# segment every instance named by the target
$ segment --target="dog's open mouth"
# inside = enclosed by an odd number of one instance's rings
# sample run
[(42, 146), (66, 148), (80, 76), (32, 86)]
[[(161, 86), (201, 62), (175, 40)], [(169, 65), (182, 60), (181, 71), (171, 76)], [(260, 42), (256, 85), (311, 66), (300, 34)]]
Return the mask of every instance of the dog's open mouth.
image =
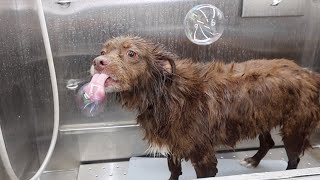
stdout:
[(114, 89), (115, 86), (117, 86), (117, 80), (111, 76), (105, 73), (97, 73), (95, 74), (94, 74), (91, 80), (88, 84), (84, 89), (85, 93), (91, 100), (96, 101), (100, 101), (104, 99), (105, 98), (105, 94), (106, 92), (110, 92), (110, 90)]
[(92, 76), (102, 77), (104, 78), (97, 78), (97, 80), (94, 80), (99, 84), (104, 85), (104, 87), (107, 87), (105, 88), (116, 85), (118, 83), (118, 79), (112, 75), (111, 74), (103, 73), (97, 73), (94, 75)]
[(113, 78), (109, 76), (106, 80), (104, 84), (105, 87), (108, 87), (113, 85), (119, 82)]

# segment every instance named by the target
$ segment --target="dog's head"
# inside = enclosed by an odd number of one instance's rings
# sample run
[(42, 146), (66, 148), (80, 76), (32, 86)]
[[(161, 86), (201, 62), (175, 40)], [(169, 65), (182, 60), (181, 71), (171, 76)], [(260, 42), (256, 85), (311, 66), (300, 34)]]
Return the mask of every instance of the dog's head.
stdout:
[(175, 73), (175, 65), (174, 60), (176, 56), (166, 51), (159, 45), (150, 42), (138, 37), (128, 36), (130, 37), (118, 37), (107, 41), (103, 46), (100, 55), (94, 59), (90, 71), (92, 75), (98, 73), (106, 73), (109, 77), (105, 83), (106, 92), (119, 92), (131, 90), (144, 80), (152, 78), (157, 78), (153, 80), (159, 80), (159, 78), (165, 81), (169, 79), (171, 75)]

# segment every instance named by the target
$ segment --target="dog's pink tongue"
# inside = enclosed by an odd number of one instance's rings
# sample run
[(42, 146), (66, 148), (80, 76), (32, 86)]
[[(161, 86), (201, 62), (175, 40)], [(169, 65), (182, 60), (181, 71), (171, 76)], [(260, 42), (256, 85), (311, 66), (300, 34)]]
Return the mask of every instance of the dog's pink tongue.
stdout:
[(87, 95), (88, 95), (90, 100), (95, 101), (102, 101), (105, 97), (105, 85), (104, 87), (105, 82), (109, 76), (105, 74), (95, 74), (92, 78), (90, 82), (85, 88), (84, 90)]

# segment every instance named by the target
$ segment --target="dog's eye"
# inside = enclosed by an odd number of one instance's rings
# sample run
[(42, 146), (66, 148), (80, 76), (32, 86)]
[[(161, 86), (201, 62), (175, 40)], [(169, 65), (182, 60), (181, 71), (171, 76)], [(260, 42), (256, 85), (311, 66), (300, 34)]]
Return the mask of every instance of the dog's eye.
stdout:
[(130, 57), (135, 57), (136, 55), (136, 53), (134, 51), (130, 50), (128, 52), (127, 50), (127, 55)]
[(105, 51), (101, 51), (100, 54), (101, 55), (105, 55), (107, 53)]

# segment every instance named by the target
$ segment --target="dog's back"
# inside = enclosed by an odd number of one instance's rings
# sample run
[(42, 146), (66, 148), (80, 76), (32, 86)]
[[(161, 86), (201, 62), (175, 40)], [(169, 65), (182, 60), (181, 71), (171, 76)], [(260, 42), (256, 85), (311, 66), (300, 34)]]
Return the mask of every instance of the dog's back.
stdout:
[[(217, 62), (207, 63), (194, 63), (187, 61), (177, 62), (177, 75), (196, 82), (201, 81), (203, 86), (197, 89), (207, 95), (207, 99), (208, 113), (203, 110), (207, 115), (207, 119), (198, 113), (198, 124), (204, 124), (208, 125), (209, 130), (207, 135), (206, 130), (201, 131), (203, 137), (210, 137), (211, 141), (214, 145), (219, 144), (227, 145), (233, 147), (241, 140), (259, 136), (261, 146), (258, 153), (254, 157), (245, 159), (242, 164), (255, 167), (274, 144), (270, 134), (271, 129), (280, 126), (281, 133), (288, 156), (289, 160), (288, 169), (296, 168), (299, 161), (299, 156), (306, 148), (310, 147), (309, 138), (312, 132), (316, 127), (320, 119), (320, 104), (319, 100), (320, 78), (320, 74), (301, 67), (292, 61), (284, 59), (277, 59), (273, 60), (253, 60), (240, 63), (234, 63), (226, 64)], [(177, 82), (178, 86), (186, 86)]]
[[(287, 137), (299, 134), (299, 136), (309, 135), (320, 119), (319, 94), (319, 75), (306, 69), (302, 68), (291, 61), (285, 60), (253, 60), (242, 63), (236, 63), (218, 67), (214, 65), (209, 68), (207, 73), (204, 78), (207, 82), (209, 87), (207, 93), (211, 95), (210, 101), (213, 106), (211, 111), (220, 111), (214, 113), (221, 117), (213, 117), (210, 121), (223, 121), (219, 123), (212, 123), (216, 126), (212, 128), (212, 132), (216, 135), (215, 139), (219, 139), (222, 143), (234, 146), (239, 139), (253, 138), (262, 133), (268, 132), (273, 128), (277, 126), (281, 126), (282, 136)], [(306, 139), (303, 144), (308, 144)]]

